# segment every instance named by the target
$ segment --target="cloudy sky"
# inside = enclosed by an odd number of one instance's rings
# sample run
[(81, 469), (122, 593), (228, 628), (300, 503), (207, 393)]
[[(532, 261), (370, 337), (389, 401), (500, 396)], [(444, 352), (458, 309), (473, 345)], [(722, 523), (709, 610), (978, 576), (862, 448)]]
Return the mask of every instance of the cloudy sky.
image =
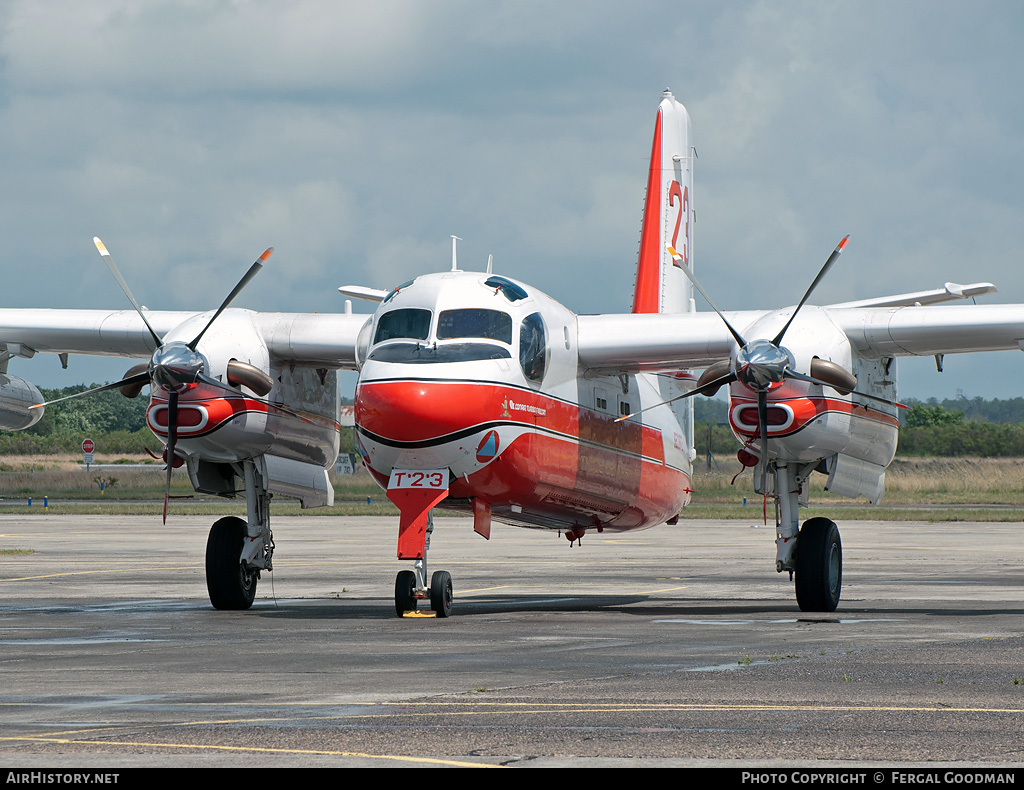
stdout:
[[(265, 246), (277, 247), (270, 266), (248, 288), (238, 305), (273, 311), (338, 311), (344, 304), (335, 287), (351, 283), (383, 288), (450, 264), (450, 233), (459, 235), (462, 268), (482, 267), (493, 253), (496, 270), (535, 285), (581, 313), (629, 310), (651, 133), (661, 92), (667, 85), (690, 110), (697, 150), (695, 259), (698, 276), (724, 309), (763, 308), (793, 304), (843, 234), (853, 234), (847, 251), (814, 296), (821, 304), (972, 281), (993, 281), (1001, 291), (986, 301), (1024, 303), (1024, 280), (1017, 241), (1024, 211), (1024, 100), (1024, 6), (1018, 2), (672, 2), (393, 0), (346, 2), (91, 0), (87, 3), (8, 0), (0, 5), (0, 222), (4, 243), (2, 305), (122, 308), (128, 306), (90, 242), (103, 237), (140, 301), (154, 309), (212, 309)], [(1024, 355), (1015, 353), (946, 359), (946, 373), (936, 375), (932, 359), (901, 364), (901, 396), (1015, 397), (1024, 391)], [(126, 364), (75, 359), (65, 373), (54, 358), (12, 362), (11, 371), (48, 386), (118, 378)]]

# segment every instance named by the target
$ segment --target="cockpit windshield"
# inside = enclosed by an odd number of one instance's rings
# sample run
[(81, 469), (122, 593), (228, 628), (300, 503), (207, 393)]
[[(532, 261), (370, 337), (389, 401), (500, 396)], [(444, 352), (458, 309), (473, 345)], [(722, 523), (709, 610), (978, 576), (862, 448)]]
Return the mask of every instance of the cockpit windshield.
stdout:
[(426, 309), (410, 308), (404, 308), (390, 311), (382, 315), (378, 322), (374, 343), (397, 338), (404, 338), (424, 340), (428, 337), (431, 318), (431, 311)]
[(468, 309), (447, 310), (440, 313), (438, 321), (437, 334), (438, 340), (461, 338), (479, 338), (495, 340), (508, 344), (512, 342), (512, 321), (509, 315), (500, 311), (487, 309), (467, 308)]
[(441, 344), (433, 343), (428, 345), (420, 343), (395, 342), (378, 347), (370, 352), (368, 359), (380, 362), (419, 364), (445, 363), (505, 359), (512, 358), (509, 350), (492, 343), (456, 342)]

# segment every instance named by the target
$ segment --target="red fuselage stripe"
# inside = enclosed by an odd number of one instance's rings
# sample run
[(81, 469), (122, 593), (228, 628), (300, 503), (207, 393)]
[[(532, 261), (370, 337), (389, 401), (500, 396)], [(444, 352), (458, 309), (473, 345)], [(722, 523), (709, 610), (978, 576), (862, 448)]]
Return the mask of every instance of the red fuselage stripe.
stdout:
[[(785, 405), (793, 411), (794, 419), (791, 427), (787, 430), (769, 435), (779, 437), (791, 435), (799, 431), (816, 419), (831, 412), (848, 414), (855, 418), (865, 419), (898, 429), (898, 418), (867, 407), (844, 400), (821, 397), (787, 399), (783, 401), (770, 401), (768, 406)], [(730, 402), (730, 424), (734, 431), (749, 436), (758, 436), (757, 424), (751, 426), (733, 420), (733, 412), (737, 406), (747, 404), (756, 409), (756, 400), (733, 396)]]

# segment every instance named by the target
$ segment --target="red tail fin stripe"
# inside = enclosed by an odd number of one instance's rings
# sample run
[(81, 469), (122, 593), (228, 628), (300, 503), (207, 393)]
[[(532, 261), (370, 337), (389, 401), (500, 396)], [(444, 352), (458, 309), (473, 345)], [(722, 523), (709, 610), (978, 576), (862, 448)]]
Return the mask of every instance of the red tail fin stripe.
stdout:
[(663, 123), (662, 110), (659, 108), (655, 127), (642, 228), (633, 307), (633, 313), (656, 313), (660, 311), (661, 204), (662, 133)]

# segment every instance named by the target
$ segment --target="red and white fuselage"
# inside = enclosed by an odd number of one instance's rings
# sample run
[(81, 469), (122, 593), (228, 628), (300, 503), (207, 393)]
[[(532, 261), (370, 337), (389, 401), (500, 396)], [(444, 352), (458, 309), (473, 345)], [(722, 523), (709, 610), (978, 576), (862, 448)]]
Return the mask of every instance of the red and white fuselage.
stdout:
[(487, 503), (494, 518), (518, 524), (577, 532), (587, 528), (621, 530), (645, 528), (673, 518), (690, 498), (691, 437), (669, 405), (617, 422), (616, 417), (665, 400), (666, 392), (678, 392), (675, 378), (641, 374), (609, 378), (583, 376), (579, 365), (576, 315), (538, 290), (506, 278), (458, 271), (425, 275), (392, 293), (377, 311), (370, 326), (356, 394), (356, 431), (366, 466), (384, 488), (393, 469), (449, 469), (449, 506), (472, 507), (474, 501)]

